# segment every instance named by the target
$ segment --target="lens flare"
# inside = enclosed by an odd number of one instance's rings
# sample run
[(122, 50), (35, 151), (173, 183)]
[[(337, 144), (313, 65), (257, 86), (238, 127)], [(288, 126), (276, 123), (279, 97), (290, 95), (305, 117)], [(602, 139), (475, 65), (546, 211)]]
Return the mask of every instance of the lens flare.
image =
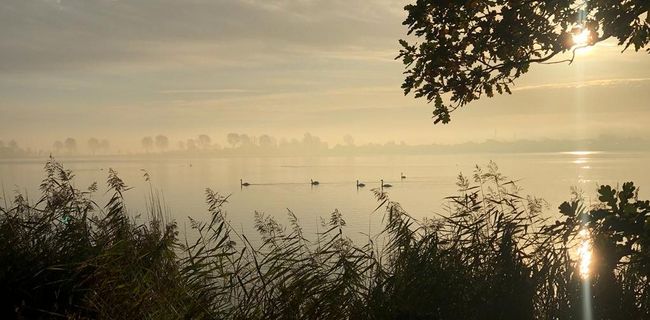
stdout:
[(579, 265), (579, 273), (582, 278), (585, 279), (589, 278), (590, 274), (590, 270), (593, 252), (589, 231), (586, 229), (582, 229), (578, 235), (580, 239), (580, 245), (578, 249)]
[(590, 30), (586, 28), (584, 28), (580, 30), (582, 31), (577, 32), (572, 35), (572, 40), (575, 46), (585, 46), (589, 44), (591, 39), (592, 34)]

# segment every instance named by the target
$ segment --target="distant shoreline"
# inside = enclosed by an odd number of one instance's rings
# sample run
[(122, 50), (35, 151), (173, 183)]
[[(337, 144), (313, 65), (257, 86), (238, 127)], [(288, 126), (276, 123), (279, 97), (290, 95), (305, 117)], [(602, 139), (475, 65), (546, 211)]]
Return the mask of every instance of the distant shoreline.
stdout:
[(650, 152), (650, 140), (628, 138), (602, 137), (597, 139), (573, 140), (525, 140), (509, 141), (487, 140), (483, 142), (469, 142), (449, 145), (441, 144), (427, 144), (413, 145), (391, 142), (383, 144), (373, 143), (361, 145), (336, 145), (329, 147), (327, 143), (309, 144), (280, 144), (266, 145), (250, 144), (233, 147), (211, 147), (188, 149), (180, 149), (134, 152), (116, 152), (106, 151), (93, 155), (83, 150), (74, 153), (66, 152), (57, 153), (44, 150), (35, 151), (17, 148), (11, 152), (0, 152), (0, 159), (42, 159), (47, 158), (51, 155), (59, 159), (100, 158), (144, 158), (148, 159), (163, 158), (224, 158), (313, 157), (363, 156), (416, 155), (484, 154), (526, 154), (585, 151), (594, 152), (614, 152), (643, 153)]
[[(108, 161), (106, 160), (116, 161), (163, 160), (202, 159), (271, 158), (334, 158), (357, 157), (367, 157), (416, 156), (441, 156), (464, 155), (502, 155), (513, 154), (528, 155), (551, 154), (575, 154), (579, 155), (583, 153), (587, 154), (645, 154), (650, 153), (650, 150), (564, 150), (542, 151), (495, 151), (493, 152), (481, 150), (479, 151), (439, 152), (371, 153), (345, 154), (252, 154), (245, 155), (204, 153), (191, 154), (170, 152), (166, 153), (136, 154), (118, 154), (96, 155), (52, 155), (52, 157), (62, 161), (70, 160), (78, 162)], [(34, 155), (25, 157), (0, 157), (0, 162), (4, 163), (41, 162), (49, 158), (51, 155)]]

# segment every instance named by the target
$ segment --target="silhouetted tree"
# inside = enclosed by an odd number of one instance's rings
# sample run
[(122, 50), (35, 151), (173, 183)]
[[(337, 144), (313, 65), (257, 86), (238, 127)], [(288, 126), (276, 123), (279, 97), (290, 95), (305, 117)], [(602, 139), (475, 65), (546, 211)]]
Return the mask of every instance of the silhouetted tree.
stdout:
[(67, 138), (64, 142), (64, 146), (66, 150), (68, 153), (72, 153), (76, 152), (77, 148), (77, 143), (75, 139), (73, 138)]
[(315, 136), (310, 133), (305, 133), (303, 137), (303, 141), (302, 142), (305, 148), (311, 149), (326, 148), (327, 148), (327, 143), (323, 142), (318, 136)]
[(198, 143), (200, 147), (200, 148), (204, 149), (204, 150), (209, 148), (211, 144), (211, 138), (207, 135), (203, 134), (198, 136)]
[(266, 134), (259, 136), (259, 143), (260, 147), (267, 148), (274, 147), (276, 144), (275, 139), (272, 137)]
[[(650, 7), (647, 0), (612, 1), (608, 0), (586, 1), (578, 3), (574, 0), (558, 0), (554, 1), (536, 0), (527, 1), (511, 0), (489, 0), (457, 1), (417, 0), (415, 4), (407, 5), (408, 16), (403, 24), (408, 26), (408, 34), (417, 36), (421, 43), (411, 43), (405, 40), (400, 40), (402, 47), (399, 55), (406, 67), (406, 77), (402, 85), (405, 95), (414, 90), (416, 98), (423, 97), (434, 104), (433, 118), (435, 122), (450, 122), (450, 113), (485, 94), (490, 98), (496, 93), (510, 92), (510, 87), (516, 78), (527, 72), (531, 64), (549, 62), (559, 54), (575, 49), (579, 46), (591, 45), (612, 37), (627, 49), (631, 45), (637, 51), (647, 45), (650, 38), (650, 19), (647, 14)], [(573, 37), (582, 34), (582, 41), (575, 41)], [(572, 62), (572, 58), (555, 62)], [(449, 100), (442, 99), (444, 94), (449, 94)]]
[(25, 150), (21, 149), (17, 142), (14, 140), (10, 140), (6, 145), (1, 139), (0, 141), (0, 156), (4, 157), (5, 156), (13, 157), (16, 156), (24, 156), (30, 153), (29, 149)]
[(149, 136), (146, 136), (148, 137), (144, 137), (141, 141), (141, 144), (143, 148), (146, 152), (148, 152), (153, 148), (154, 142), (153, 138)]
[(227, 141), (233, 148), (237, 146), (237, 143), (238, 145), (240, 141), (240, 137), (239, 134), (235, 133), (229, 133), (227, 136)]
[(253, 139), (252, 141), (251, 137), (246, 134), (240, 134), (239, 137), (239, 141), (242, 147), (249, 146), (253, 144)]
[(193, 139), (188, 139), (186, 143), (187, 150), (190, 151), (196, 151), (197, 149), (197, 145), (195, 140)]
[(56, 154), (62, 151), (64, 147), (63, 143), (61, 141), (57, 141), (53, 143), (53, 148)]
[(163, 151), (167, 149), (169, 145), (169, 138), (163, 135), (157, 135), (155, 138), (155, 143), (156, 147), (162, 151)]
[(105, 153), (109, 151), (110, 147), (110, 143), (107, 139), (103, 139), (99, 144), (99, 148)]
[(87, 145), (93, 155), (97, 152), (96, 151), (100, 148), (100, 141), (96, 138), (91, 138), (87, 141)]

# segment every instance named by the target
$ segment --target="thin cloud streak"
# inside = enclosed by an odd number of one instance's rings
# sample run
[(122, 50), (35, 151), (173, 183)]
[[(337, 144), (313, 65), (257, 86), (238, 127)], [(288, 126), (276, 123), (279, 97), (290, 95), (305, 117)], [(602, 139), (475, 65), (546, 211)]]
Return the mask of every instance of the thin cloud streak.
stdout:
[(604, 79), (592, 80), (578, 81), (562, 83), (556, 83), (536, 85), (532, 85), (513, 88), (511, 91), (523, 91), (527, 90), (550, 89), (571, 89), (587, 87), (598, 86), (615, 86), (627, 84), (632, 83), (638, 83), (643, 82), (650, 81), (650, 78), (617, 78), (615, 79)]
[(164, 94), (207, 94), (218, 93), (216, 94), (223, 93), (254, 93), (259, 91), (248, 90), (246, 89), (225, 88), (223, 89), (179, 89), (161, 90), (157, 92)]

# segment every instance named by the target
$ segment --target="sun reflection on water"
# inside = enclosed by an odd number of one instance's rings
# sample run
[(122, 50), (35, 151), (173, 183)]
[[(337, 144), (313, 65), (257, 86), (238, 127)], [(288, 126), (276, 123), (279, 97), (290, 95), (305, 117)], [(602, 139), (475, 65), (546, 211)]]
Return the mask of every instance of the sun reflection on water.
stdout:
[(589, 158), (579, 158), (575, 160), (572, 162), (575, 164), (584, 164), (588, 162)]
[(592, 245), (589, 232), (587, 229), (581, 229), (578, 235), (580, 242), (578, 249), (579, 267), (579, 272), (580, 276), (584, 279), (588, 279), (590, 275), (590, 271), (593, 254)]
[(571, 155), (582, 156), (593, 155), (601, 153), (600, 151), (589, 151), (578, 150), (574, 151), (562, 152), (564, 154)]

